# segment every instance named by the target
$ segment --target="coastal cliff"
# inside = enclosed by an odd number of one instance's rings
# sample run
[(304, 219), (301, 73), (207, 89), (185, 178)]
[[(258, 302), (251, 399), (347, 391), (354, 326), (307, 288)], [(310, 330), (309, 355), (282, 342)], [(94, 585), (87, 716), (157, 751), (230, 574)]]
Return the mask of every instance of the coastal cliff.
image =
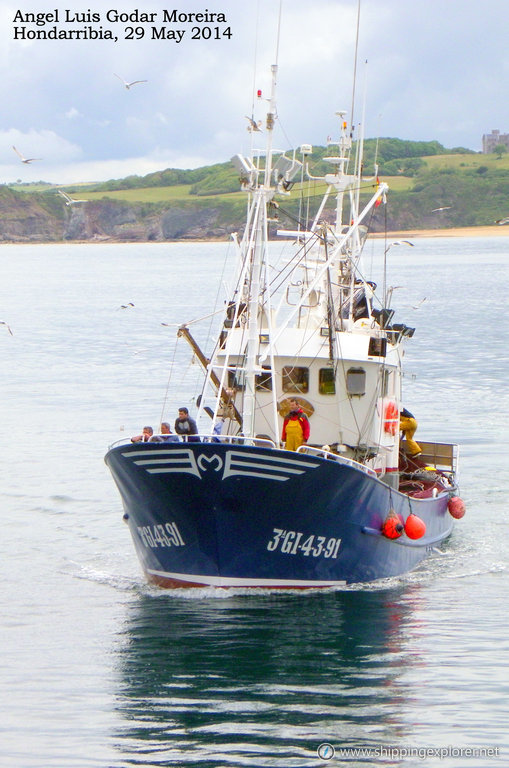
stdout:
[[(145, 242), (227, 239), (232, 232), (242, 232), (245, 219), (246, 193), (240, 191), (239, 173), (230, 162), (191, 170), (167, 169), (141, 177), (133, 176), (97, 183), (82, 183), (64, 187), (47, 183), (0, 185), (0, 243), (88, 241)], [(453, 229), (491, 226), (507, 222), (507, 196), (509, 188), (509, 153), (485, 155), (459, 148), (447, 150), (436, 142), (410, 142), (397, 139), (381, 139), (379, 143), (368, 139), (365, 146), (365, 168), (374, 165), (374, 152), (378, 152), (379, 173), (364, 179), (361, 194), (367, 198), (372, 195), (378, 178), (390, 184), (387, 204), (379, 207), (369, 223), (372, 232), (429, 230), (444, 233)], [(312, 168), (311, 181), (295, 186), (291, 195), (276, 199), (271, 214), (271, 230), (309, 226), (302, 202), (304, 198), (323, 194), (320, 177), (329, 169), (324, 159), (328, 148), (315, 147), (316, 161)], [(327, 219), (332, 218), (335, 211), (324, 209), (321, 215)]]
[(130, 203), (104, 198), (100, 200), (66, 206), (52, 193), (20, 193), (3, 186), (0, 190), (0, 242), (11, 243), (32, 243), (79, 241), (124, 241), (128, 242), (165, 241), (184, 239), (213, 239), (227, 237), (232, 228), (242, 223), (233, 206), (227, 202), (209, 203), (199, 200), (195, 202), (162, 205), (158, 204)]

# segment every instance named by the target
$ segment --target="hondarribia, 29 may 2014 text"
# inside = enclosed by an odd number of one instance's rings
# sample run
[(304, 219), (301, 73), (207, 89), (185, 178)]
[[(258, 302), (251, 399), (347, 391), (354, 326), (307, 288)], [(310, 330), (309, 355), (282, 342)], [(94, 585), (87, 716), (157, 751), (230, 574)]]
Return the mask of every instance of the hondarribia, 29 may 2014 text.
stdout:
[(211, 12), (206, 9), (195, 12), (181, 12), (177, 9), (152, 11), (110, 9), (106, 11), (81, 11), (56, 8), (46, 12), (34, 12), (17, 9), (13, 16), (12, 38), (20, 41), (35, 40), (105, 40), (115, 42), (122, 40), (138, 40), (147, 39), (180, 43), (185, 39), (197, 41), (231, 40), (233, 34), (225, 12)]

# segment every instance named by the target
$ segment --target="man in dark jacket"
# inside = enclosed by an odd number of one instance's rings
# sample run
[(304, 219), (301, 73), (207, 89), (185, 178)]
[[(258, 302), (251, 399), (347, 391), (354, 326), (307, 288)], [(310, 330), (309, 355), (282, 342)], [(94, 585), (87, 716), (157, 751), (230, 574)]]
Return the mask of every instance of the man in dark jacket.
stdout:
[(189, 436), (188, 437), (190, 441), (197, 441), (197, 438), (189, 437), (198, 434), (198, 431), (196, 423), (189, 415), (188, 409), (185, 407), (181, 407), (178, 412), (178, 416), (174, 424), (175, 432), (179, 435)]

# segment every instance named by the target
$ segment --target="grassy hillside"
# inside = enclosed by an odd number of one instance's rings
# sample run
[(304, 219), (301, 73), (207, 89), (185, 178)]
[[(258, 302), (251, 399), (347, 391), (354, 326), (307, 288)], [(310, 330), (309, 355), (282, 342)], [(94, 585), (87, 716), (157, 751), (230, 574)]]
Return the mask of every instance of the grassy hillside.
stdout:
[[(135, 239), (170, 239), (221, 236), (229, 231), (242, 227), (245, 207), (245, 193), (239, 190), (238, 174), (230, 162), (190, 170), (168, 169), (141, 177), (134, 176), (102, 183), (59, 187), (72, 196), (89, 201), (88, 205), (66, 207), (56, 192), (57, 187), (43, 183), (3, 187), (12, 193), (11, 198), (4, 198), (2, 206), (5, 221), (15, 221), (16, 239), (23, 230), (23, 215), (31, 222), (29, 238), (44, 237), (62, 227), (62, 239), (97, 237)], [(509, 153), (484, 155), (459, 148), (447, 149), (437, 142), (413, 142), (389, 138), (366, 141), (364, 155), (365, 175), (372, 176), (376, 159), (379, 178), (387, 182), (390, 188), (383, 221), (375, 220), (375, 229), (444, 228), (492, 224), (509, 213)], [(281, 199), (278, 214), (285, 227), (299, 215), (299, 204), (304, 195), (319, 195), (324, 191), (322, 182), (307, 182), (294, 184), (291, 196)], [(310, 174), (319, 176), (330, 168), (324, 159), (331, 150), (326, 147), (315, 147), (310, 164)], [(9, 225), (3, 224), (3, 240), (9, 240)], [(37, 210), (28, 212), (28, 197)], [(52, 222), (43, 225), (44, 215)]]

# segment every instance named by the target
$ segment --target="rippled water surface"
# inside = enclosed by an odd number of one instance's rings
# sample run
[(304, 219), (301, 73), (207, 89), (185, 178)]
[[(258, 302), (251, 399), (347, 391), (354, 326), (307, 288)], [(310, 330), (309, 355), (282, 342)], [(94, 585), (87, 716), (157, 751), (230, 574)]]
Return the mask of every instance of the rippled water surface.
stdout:
[[(122, 515), (120, 500), (102, 459), (109, 443), (165, 416), (173, 418), (179, 405), (194, 406), (197, 368), (187, 364), (187, 349), (174, 343), (176, 324), (207, 314), (216, 300), (218, 280), (230, 270), (222, 244), (1, 246), (0, 318), (11, 326), (0, 325), (2, 450), (2, 531), (0, 557), (2, 591), (0, 765), (12, 768), (121, 768), (129, 766), (249, 766), (388, 765), (486, 768), (509, 763), (508, 561), (509, 527), (507, 522), (509, 377), (507, 286), (509, 282), (509, 239), (472, 239), (415, 239), (415, 248), (390, 248), (388, 280), (399, 320), (417, 329), (406, 351), (405, 403), (419, 419), (418, 435), (461, 444), (461, 488), (468, 510), (444, 549), (411, 574), (380, 584), (340, 591), (301, 593), (200, 590), (168, 594), (145, 585)], [(380, 275), (382, 243), (367, 244), (366, 263)], [(197, 338), (206, 346), (208, 332), (196, 329)]]

